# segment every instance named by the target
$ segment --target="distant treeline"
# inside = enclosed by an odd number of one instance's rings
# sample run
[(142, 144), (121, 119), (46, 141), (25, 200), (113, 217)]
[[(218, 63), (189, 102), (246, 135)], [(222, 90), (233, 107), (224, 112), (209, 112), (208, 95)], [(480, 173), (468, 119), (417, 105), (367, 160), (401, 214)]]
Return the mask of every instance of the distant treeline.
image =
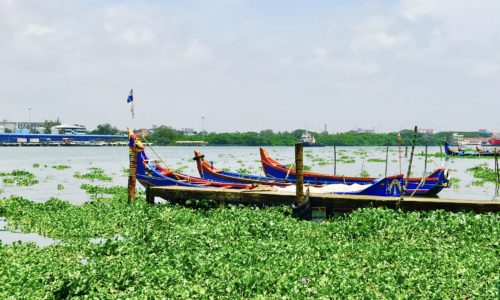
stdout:
[[(186, 135), (181, 132), (166, 126), (162, 126), (157, 128), (146, 138), (151, 142), (157, 145), (173, 145), (177, 141), (182, 140), (186, 141), (193, 140), (201, 141), (202, 140), (207, 141), (209, 145), (226, 145), (261, 146), (289, 146), (299, 141), (305, 130), (297, 130), (290, 132), (274, 132), (271, 130), (265, 130), (258, 132), (207, 133), (205, 134)], [(382, 146), (387, 144), (388, 141), (390, 145), (397, 145), (397, 132), (389, 133), (361, 133), (351, 131), (343, 133), (328, 134), (311, 132), (315, 137), (318, 144), (344, 146)], [(440, 132), (432, 135), (417, 134), (416, 145), (423, 145), (436, 146), (442, 144), (445, 138), (450, 141), (453, 132)], [(403, 130), (401, 133), (402, 145), (411, 145), (413, 134), (413, 130)], [(491, 135), (487, 133), (473, 132), (456, 132), (467, 137), (487, 137)]]

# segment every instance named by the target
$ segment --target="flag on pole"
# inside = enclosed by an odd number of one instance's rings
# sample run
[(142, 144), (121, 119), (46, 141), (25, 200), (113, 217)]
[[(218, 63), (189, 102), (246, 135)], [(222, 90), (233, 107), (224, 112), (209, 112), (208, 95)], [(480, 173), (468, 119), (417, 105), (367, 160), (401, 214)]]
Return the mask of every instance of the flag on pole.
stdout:
[(134, 118), (134, 104), (133, 99), (134, 101), (133, 96), (133, 89), (131, 89), (127, 98), (127, 102), (130, 106), (130, 110), (132, 115), (132, 118)]

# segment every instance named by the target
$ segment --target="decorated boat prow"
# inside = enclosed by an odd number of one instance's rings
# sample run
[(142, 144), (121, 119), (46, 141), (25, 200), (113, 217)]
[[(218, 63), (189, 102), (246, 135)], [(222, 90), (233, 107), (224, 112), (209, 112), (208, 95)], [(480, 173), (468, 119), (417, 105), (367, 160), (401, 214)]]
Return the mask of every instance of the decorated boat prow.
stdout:
[[(400, 196), (403, 189), (403, 175), (381, 178), (373, 179), (363, 184), (349, 182), (344, 182), (316, 183), (308, 182), (309, 188), (315, 192), (320, 193), (351, 194), (379, 196)], [(278, 190), (287, 190), (294, 191), (295, 187), (295, 176), (287, 179), (274, 178), (226, 171), (216, 168), (212, 162), (207, 162), (201, 152), (195, 150), (195, 155), (194, 159), (197, 163), (197, 167), (201, 177), (205, 179), (231, 183), (246, 183), (254, 185), (265, 185), (278, 187)]]

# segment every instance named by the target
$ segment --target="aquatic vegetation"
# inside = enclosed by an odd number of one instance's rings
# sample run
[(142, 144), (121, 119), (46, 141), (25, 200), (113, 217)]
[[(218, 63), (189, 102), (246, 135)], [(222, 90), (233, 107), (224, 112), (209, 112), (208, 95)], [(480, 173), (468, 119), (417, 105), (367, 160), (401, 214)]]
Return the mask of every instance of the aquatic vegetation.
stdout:
[(450, 186), (454, 189), (458, 189), (459, 188), (459, 184), (461, 180), (460, 179), (455, 177), (451, 177), (449, 181)]
[(193, 209), (174, 205), (146, 205), (142, 199), (132, 204), (126, 204), (126, 194), (121, 193), (109, 200), (96, 200), (78, 207), (53, 199), (41, 205), (16, 197), (0, 202), (0, 213), (6, 216), (11, 229), (16, 228), (63, 240), (59, 243), (41, 249), (31, 244), (16, 243), (10, 246), (0, 245), (0, 257), (2, 262), (0, 298), (270, 298), (279, 298), (286, 295), (294, 299), (339, 297), (372, 299), (377, 298), (493, 298), (497, 296), (499, 228), (500, 214), (451, 213), (442, 211), (424, 212), (405, 212), (376, 208), (358, 210), (321, 223), (298, 221), (285, 215), (283, 208), (258, 209), (242, 207)]
[(54, 169), (59, 170), (64, 170), (72, 167), (68, 166), (69, 165), (55, 165), (51, 167)]
[(497, 180), (497, 174), (495, 174), (495, 170), (489, 168), (487, 163), (483, 163), (468, 169), (467, 168), (467, 172), (469, 172), (473, 173), (474, 178), (480, 179), (484, 181), (491, 182), (496, 182)]
[(125, 168), (125, 167), (121, 169), (122, 174), (126, 176), (128, 176), (130, 172), (129, 169), (130, 168)]
[(39, 168), (40, 166), (40, 164), (39, 163), (35, 163), (31, 166), (34, 168)]
[(2, 181), (6, 184), (11, 184), (19, 186), (30, 186), (38, 183), (39, 182), (35, 175), (33, 173), (23, 170), (14, 170), (9, 173), (0, 173), (0, 177), (4, 177)]
[(473, 180), (471, 183), (471, 185), (476, 186), (482, 186), (480, 187), (484, 186), (485, 181), (483, 180)]
[(385, 159), (371, 158), (366, 161), (370, 162), (374, 162), (385, 163)]
[(250, 171), (247, 169), (243, 167), (238, 169), (237, 170), (236, 172), (238, 173), (245, 174), (250, 174)]
[(103, 181), (112, 181), (112, 177), (106, 175), (103, 169), (95, 167), (93, 167), (89, 168), (90, 172), (88, 173), (82, 174), (79, 172), (77, 172), (73, 175), (75, 178), (92, 180), (92, 181), (96, 180)]
[(346, 155), (341, 155), (337, 161), (343, 163), (355, 163), (355, 159)]
[(60, 184), (57, 185), (57, 190), (64, 190), (64, 185)]
[(371, 176), (369, 174), (366, 170), (362, 170), (360, 173), (360, 177), (366, 178)]
[(181, 166), (179, 167), (175, 169), (174, 168), (174, 172), (179, 173), (183, 173), (190, 167), (186, 166)]
[[(86, 191), (88, 194), (97, 195), (111, 195), (118, 194), (123, 193), (121, 194), (126, 194), (128, 190), (127, 187), (118, 186), (108, 187), (101, 186), (88, 184), (82, 184), (80, 187), (81, 189)], [(140, 194), (142, 192), (137, 191), (137, 194)]]

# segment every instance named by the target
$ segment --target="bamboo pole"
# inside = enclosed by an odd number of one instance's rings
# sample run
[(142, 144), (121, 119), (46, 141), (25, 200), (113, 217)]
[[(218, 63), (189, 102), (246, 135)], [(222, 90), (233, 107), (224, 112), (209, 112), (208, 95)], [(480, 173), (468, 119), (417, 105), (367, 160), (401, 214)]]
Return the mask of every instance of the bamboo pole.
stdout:
[(304, 195), (304, 191), (303, 164), (303, 144), (301, 143), (296, 143), (295, 146), (295, 158), (296, 180), (296, 201), (297, 205), (299, 205), (303, 204), (305, 199)]
[(399, 174), (402, 174), (402, 165), (401, 148), (401, 137), (400, 133), (398, 133), (397, 138), (398, 147), (399, 161)]
[(385, 167), (385, 176), (383, 177), (387, 177), (388, 165), (388, 161), (389, 145), (389, 140), (387, 140), (386, 151)]
[[(417, 130), (417, 126), (415, 126), (414, 130), (414, 134), (412, 142), (412, 146), (411, 151), (410, 158), (407, 175), (407, 179), (410, 178), (411, 174), (412, 161), (413, 159), (414, 151), (416, 142)], [(408, 184), (408, 180), (406, 180), (405, 184), (405, 188), (406, 188)]]
[(425, 155), (424, 170), (424, 176), (426, 176), (427, 167), (427, 163), (428, 157), (427, 159), (428, 151), (428, 147), (429, 146), (425, 145)]
[(134, 144), (133, 146), (129, 146), (129, 169), (128, 190), (128, 202), (130, 203), (135, 201), (136, 176), (137, 166), (137, 152)]
[(336, 175), (337, 165), (337, 160), (336, 149), (336, 145), (334, 145), (334, 175)]
[(495, 168), (497, 179), (497, 184), (500, 183), (500, 175), (499, 170), (498, 153), (496, 147), (495, 148)]

